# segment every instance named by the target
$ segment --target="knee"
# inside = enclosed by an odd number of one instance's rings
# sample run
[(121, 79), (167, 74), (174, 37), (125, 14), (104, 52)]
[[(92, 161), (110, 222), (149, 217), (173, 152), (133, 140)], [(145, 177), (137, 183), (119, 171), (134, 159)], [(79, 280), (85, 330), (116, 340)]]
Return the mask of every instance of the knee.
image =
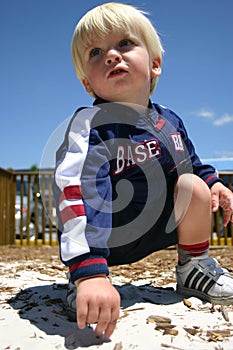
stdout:
[(210, 206), (211, 200), (211, 193), (207, 185), (206, 184), (202, 179), (197, 176), (193, 174), (182, 174), (179, 178), (176, 185), (175, 190), (175, 196), (176, 200), (179, 196), (181, 200), (185, 198), (191, 202), (192, 202), (201, 206), (206, 205)]

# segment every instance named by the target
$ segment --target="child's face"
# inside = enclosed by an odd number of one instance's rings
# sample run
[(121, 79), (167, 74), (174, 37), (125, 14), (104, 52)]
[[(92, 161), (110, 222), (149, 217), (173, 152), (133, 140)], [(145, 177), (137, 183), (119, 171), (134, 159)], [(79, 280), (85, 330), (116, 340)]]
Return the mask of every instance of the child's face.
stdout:
[(161, 72), (160, 62), (160, 58), (151, 58), (145, 45), (142, 39), (131, 34), (130, 35), (119, 32), (107, 35), (104, 39), (96, 38), (90, 46), (83, 50), (83, 65), (86, 78), (82, 81), (88, 93), (93, 92), (98, 96), (106, 100), (113, 102), (124, 102), (140, 104), (147, 106), (150, 93), (151, 78), (154, 76), (159, 76)]

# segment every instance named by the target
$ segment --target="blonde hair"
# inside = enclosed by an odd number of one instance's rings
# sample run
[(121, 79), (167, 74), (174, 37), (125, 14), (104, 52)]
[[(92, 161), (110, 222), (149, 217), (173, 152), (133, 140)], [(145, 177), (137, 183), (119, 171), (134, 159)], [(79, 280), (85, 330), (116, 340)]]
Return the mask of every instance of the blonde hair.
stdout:
[[(77, 77), (82, 81), (85, 77), (85, 73), (83, 69), (82, 58), (82, 50), (89, 46), (93, 41), (93, 36), (103, 38), (111, 32), (132, 32), (140, 36), (144, 42), (151, 57), (154, 58), (160, 58), (162, 62), (162, 55), (164, 51), (158, 34), (157, 32), (149, 20), (145, 15), (146, 13), (130, 5), (112, 2), (100, 5), (94, 8), (85, 14), (78, 23), (74, 31), (71, 44), (72, 58)], [(158, 77), (152, 77), (151, 82), (150, 93), (152, 94), (156, 86)]]

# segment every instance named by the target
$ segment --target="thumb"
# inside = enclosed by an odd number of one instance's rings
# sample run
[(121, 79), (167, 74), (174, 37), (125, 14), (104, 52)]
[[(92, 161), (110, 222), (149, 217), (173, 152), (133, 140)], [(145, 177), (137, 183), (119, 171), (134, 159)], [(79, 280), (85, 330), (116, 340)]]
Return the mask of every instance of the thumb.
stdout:
[(219, 209), (219, 197), (217, 193), (212, 193), (212, 199), (211, 197), (212, 201), (212, 211), (215, 212)]

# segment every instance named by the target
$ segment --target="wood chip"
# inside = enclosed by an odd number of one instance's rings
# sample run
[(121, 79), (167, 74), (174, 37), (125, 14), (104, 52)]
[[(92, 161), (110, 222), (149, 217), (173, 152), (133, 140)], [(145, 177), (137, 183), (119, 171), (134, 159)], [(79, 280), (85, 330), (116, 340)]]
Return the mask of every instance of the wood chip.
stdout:
[(169, 344), (162, 343), (161, 346), (163, 347), (172, 349), (177, 350), (184, 350), (180, 348), (173, 345)]
[(122, 350), (123, 349), (122, 342), (120, 342), (116, 344), (115, 345), (113, 350)]
[(191, 328), (184, 327), (183, 329), (188, 333), (191, 335), (193, 335), (193, 336), (200, 332), (200, 330), (199, 329)]
[(212, 335), (216, 337), (220, 337), (219, 336), (223, 337), (227, 337), (231, 336), (231, 334), (230, 330), (226, 329), (223, 330), (217, 329), (213, 330), (211, 330), (207, 331), (207, 336), (212, 336)]
[(192, 303), (187, 299), (184, 298), (183, 301), (184, 305), (188, 307), (189, 308), (193, 307), (192, 306)]
[(164, 323), (169, 324), (171, 323), (171, 319), (167, 317), (156, 315), (150, 315), (147, 319), (147, 323), (160, 323), (158, 324)]
[(143, 310), (146, 308), (142, 307), (138, 307), (140, 308), (135, 308), (131, 309), (123, 310), (123, 315), (119, 317), (119, 320), (128, 316), (130, 312), (134, 311)]
[(228, 322), (229, 322), (229, 316), (227, 311), (223, 305), (222, 304), (220, 309), (222, 313), (224, 319)]
[(48, 306), (55, 305), (53, 304), (57, 305), (58, 304), (62, 304), (63, 302), (64, 301), (60, 298), (53, 298), (55, 299), (50, 299), (45, 302), (46, 305)]
[(176, 325), (173, 325), (169, 323), (156, 323), (155, 331), (156, 330), (161, 330), (161, 329), (163, 330), (168, 329), (172, 329), (176, 327)]
[(139, 308), (127, 309), (127, 312), (138, 311), (146, 309), (143, 307), (137, 307)]
[(165, 329), (163, 333), (163, 335), (170, 335), (177, 336), (179, 332), (177, 331), (179, 330), (173, 329)]

